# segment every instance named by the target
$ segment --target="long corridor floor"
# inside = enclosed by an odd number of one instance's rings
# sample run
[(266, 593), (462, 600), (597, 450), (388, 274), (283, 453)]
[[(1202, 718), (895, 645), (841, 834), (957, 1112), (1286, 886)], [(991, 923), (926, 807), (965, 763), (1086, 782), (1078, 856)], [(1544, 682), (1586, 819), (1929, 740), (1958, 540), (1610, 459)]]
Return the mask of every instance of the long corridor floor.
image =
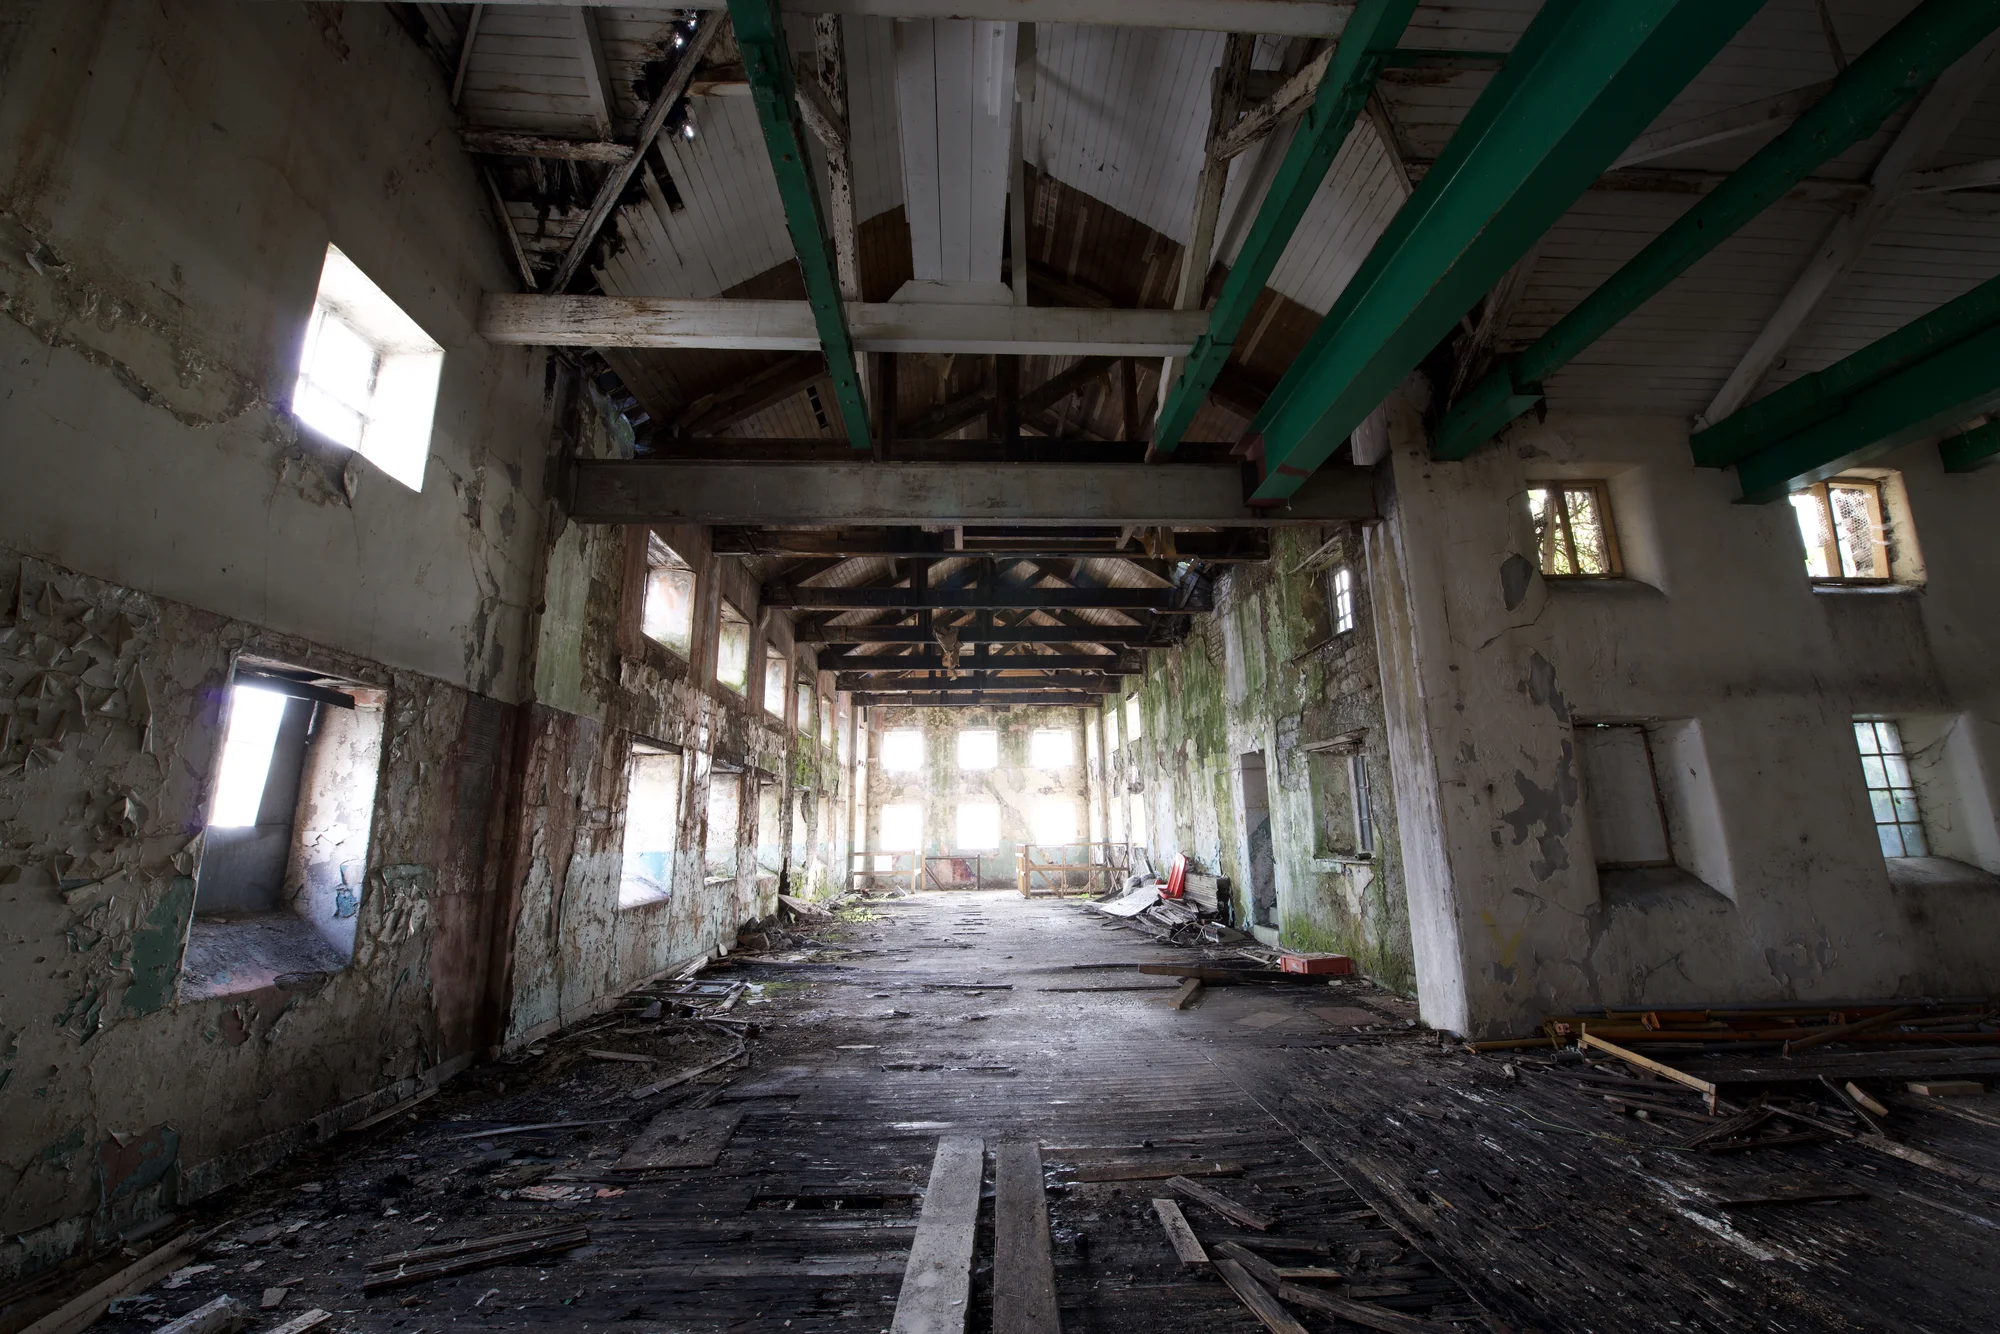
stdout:
[[(315, 1307), (333, 1314), (324, 1331), (579, 1330), (873, 1334), (890, 1328), (933, 1156), (943, 1135), (1042, 1146), (1060, 1323), (1069, 1334), (1249, 1333), (1262, 1327), (1211, 1268), (1180, 1263), (1150, 1202), (1181, 1172), (1274, 1220), (1264, 1252), (1281, 1267), (1337, 1272), (1301, 1280), (1379, 1313), (1382, 1330), (1991, 1330), (1996, 1200), (1897, 1162), (1857, 1164), (1841, 1144), (1770, 1150), (1754, 1165), (1682, 1152), (1683, 1122), (1618, 1120), (1547, 1061), (1472, 1056), (1417, 1026), (1412, 1003), (1363, 981), (1211, 987), (1192, 1008), (1172, 1009), (1173, 978), (1139, 974), (1137, 964), (1193, 959), (1079, 903), (960, 891), (874, 903), (811, 930), (811, 947), (722, 960), (701, 979), (748, 986), (724, 1024), (676, 1021), (644, 996), (459, 1078), (415, 1110), (342, 1137), (194, 1211), (211, 1235), (185, 1270), (97, 1328), (135, 1334), (223, 1294), (274, 1304), (260, 1328)], [(485, 1236), (572, 1225), (589, 1235), (572, 1249), (363, 1294), (383, 1257)], [(1743, 1216), (1703, 1203), (1716, 1184), (1766, 1178), (1774, 1165), (1866, 1179), (1869, 1198)], [(626, 1171), (655, 1117), (676, 1107), (708, 1129), (677, 1149), (694, 1165)], [(966, 1330), (992, 1330), (992, 1208), (982, 1208)], [(1184, 1197), (1185, 1216), (1208, 1246), (1244, 1239), (1242, 1226)], [(1314, 1333), (1365, 1327), (1296, 1306), (1289, 1314)], [(643, 1097), (634, 1092), (721, 1059), (711, 1073)], [(742, 1036), (748, 1062), (725, 1059)]]

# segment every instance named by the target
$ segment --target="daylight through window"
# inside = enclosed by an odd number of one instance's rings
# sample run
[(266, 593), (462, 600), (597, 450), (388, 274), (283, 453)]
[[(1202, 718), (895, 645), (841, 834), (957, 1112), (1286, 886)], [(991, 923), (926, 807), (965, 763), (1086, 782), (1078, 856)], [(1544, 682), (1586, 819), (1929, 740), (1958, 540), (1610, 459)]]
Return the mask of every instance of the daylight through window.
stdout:
[(694, 571), (670, 546), (655, 534), (648, 537), (648, 570), (643, 611), (642, 630), (646, 637), (666, 645), (686, 657), (691, 652), (695, 581)]
[(992, 729), (966, 729), (959, 732), (957, 738), (957, 756), (959, 769), (967, 771), (993, 769), (997, 764), (997, 732)]
[(620, 907), (662, 900), (670, 895), (676, 843), (682, 755), (651, 746), (634, 745), (628, 768), (628, 795), (619, 898)]
[(765, 709), (771, 715), (781, 720), (785, 717), (788, 703), (786, 696), (788, 681), (787, 663), (784, 655), (774, 648), (767, 647), (763, 699)]
[(362, 454), (395, 479), (417, 491), (422, 488), (444, 350), (335, 246), (328, 246), (313, 310), (307, 324), (291, 409), (300, 421), (331, 441)]
[(924, 738), (921, 730), (910, 728), (887, 731), (883, 737), (881, 755), (882, 768), (887, 772), (913, 772), (922, 768), (924, 757)]
[(1037, 802), (1031, 812), (1031, 835), (1035, 844), (1043, 846), (1060, 846), (1075, 843), (1078, 836), (1077, 806), (1074, 801), (1059, 799), (1044, 799)]
[(721, 604), (717, 643), (716, 678), (719, 683), (740, 694), (746, 691), (750, 640), (750, 627), (747, 619), (726, 601)]
[(1546, 577), (1598, 578), (1619, 576), (1622, 568), (1608, 503), (1608, 490), (1602, 481), (1535, 483), (1528, 488), (1529, 511), (1534, 527), (1540, 569)]
[(1842, 479), (1813, 485), (1790, 496), (1803, 542), (1805, 562), (1811, 579), (1837, 581), (1885, 581), (1890, 578), (1880, 485), (1872, 479)]
[(1918, 857), (1930, 855), (1920, 818), (1917, 801), (1899, 727), (1895, 722), (1884, 720), (1855, 720), (1854, 727), (1874, 823), (1883, 854), (1888, 857)]
[(954, 849), (958, 851), (994, 851), (1000, 847), (1000, 818), (997, 804), (986, 802), (968, 802), (958, 806), (956, 814), (956, 837)]
[(1332, 599), (1336, 633), (1344, 634), (1355, 629), (1356, 621), (1355, 616), (1352, 571), (1344, 566), (1334, 570), (1332, 582)]
[(231, 710), (209, 826), (240, 829), (257, 823), (279, 730), (287, 709), (288, 697), (275, 691), (240, 685), (231, 690)]
[(1030, 765), (1035, 768), (1049, 770), (1068, 768), (1075, 764), (1074, 733), (1066, 729), (1039, 729), (1030, 736)]

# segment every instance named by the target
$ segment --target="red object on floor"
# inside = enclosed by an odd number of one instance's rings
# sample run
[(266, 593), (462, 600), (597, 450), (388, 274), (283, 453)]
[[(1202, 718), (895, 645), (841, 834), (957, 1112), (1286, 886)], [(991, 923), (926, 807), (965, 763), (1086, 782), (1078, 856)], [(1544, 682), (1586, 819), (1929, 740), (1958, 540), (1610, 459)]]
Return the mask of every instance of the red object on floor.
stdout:
[(1188, 859), (1185, 853), (1176, 853), (1170, 866), (1170, 872), (1163, 893), (1163, 898), (1178, 899), (1183, 896), (1186, 875), (1188, 867)]
[(1354, 963), (1351, 957), (1337, 954), (1303, 954), (1283, 953), (1280, 957), (1280, 970), (1290, 973), (1337, 976), (1350, 975), (1354, 972)]

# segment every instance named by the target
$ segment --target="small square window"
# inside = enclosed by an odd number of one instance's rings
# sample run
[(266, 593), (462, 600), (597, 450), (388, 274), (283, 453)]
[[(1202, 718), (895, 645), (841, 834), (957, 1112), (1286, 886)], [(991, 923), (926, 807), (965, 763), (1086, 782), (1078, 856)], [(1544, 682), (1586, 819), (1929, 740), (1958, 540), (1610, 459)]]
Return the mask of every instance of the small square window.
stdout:
[(786, 694), (788, 682), (788, 666), (784, 655), (774, 648), (767, 647), (763, 697), (764, 707), (769, 714), (782, 721), (785, 717), (788, 705)]
[(1335, 634), (1343, 634), (1353, 631), (1356, 626), (1352, 570), (1342, 565), (1333, 572), (1330, 588)]
[(412, 490), (421, 490), (428, 458), (433, 417), (444, 352), (432, 338), (336, 247), (328, 245), (313, 310), (308, 320), (291, 408), (300, 421), (333, 442), (356, 451)]
[(1039, 729), (1030, 736), (1030, 762), (1032, 767), (1045, 770), (1054, 770), (1072, 767), (1075, 762), (1074, 734), (1066, 729)]
[(1031, 831), (1035, 844), (1044, 847), (1058, 847), (1076, 843), (1078, 824), (1076, 802), (1062, 799), (1044, 799), (1036, 803), (1031, 814)]
[(645, 636), (665, 645), (686, 657), (691, 652), (695, 581), (694, 571), (673, 549), (656, 535), (650, 535), (648, 543), (648, 569), (641, 628)]
[(619, 899), (621, 908), (663, 900), (670, 896), (677, 839), (682, 755), (656, 746), (635, 743), (628, 764), (626, 817)]
[(1529, 511), (1534, 527), (1540, 570), (1546, 578), (1610, 578), (1622, 575), (1622, 563), (1612, 522), (1607, 485), (1600, 481), (1566, 481), (1532, 484), (1528, 488)]
[(795, 687), (795, 707), (796, 711), (795, 724), (800, 735), (810, 738), (814, 730), (814, 709), (815, 693), (812, 685), (801, 680)]
[[(823, 696), (818, 699), (819, 740), (822, 748), (832, 749), (835, 741), (835, 732), (834, 709), (832, 701)], [(842, 761), (845, 759), (843, 746)]]
[(1142, 709), (1139, 695), (1136, 693), (1126, 698), (1124, 706), (1126, 739), (1132, 742), (1138, 742), (1142, 737)]
[(992, 729), (965, 729), (957, 734), (957, 758), (959, 768), (964, 771), (987, 770), (997, 766), (997, 732)]
[(920, 729), (909, 728), (887, 731), (883, 737), (881, 755), (882, 768), (887, 772), (913, 772), (921, 769), (924, 762), (924, 736)]
[(1884, 857), (1922, 857), (1930, 855), (1899, 725), (1889, 720), (1856, 719), (1854, 728), (1872, 815)]
[(1881, 485), (1871, 478), (1839, 478), (1810, 486), (1790, 496), (1801, 535), (1807, 572), (1814, 581), (1882, 584), (1890, 579)]
[(880, 810), (877, 849), (883, 852), (913, 852), (922, 849), (922, 806), (915, 803), (885, 804)]
[(968, 802), (958, 806), (956, 813), (956, 832), (955, 851), (994, 851), (1000, 847), (1000, 817), (998, 804), (987, 802)]
[(747, 619), (726, 601), (721, 604), (717, 646), (716, 680), (727, 688), (739, 694), (746, 693), (750, 638), (750, 626)]
[(1121, 743), (1119, 724), (1119, 704), (1114, 700), (1107, 699), (1103, 717), (1107, 755), (1116, 755)]

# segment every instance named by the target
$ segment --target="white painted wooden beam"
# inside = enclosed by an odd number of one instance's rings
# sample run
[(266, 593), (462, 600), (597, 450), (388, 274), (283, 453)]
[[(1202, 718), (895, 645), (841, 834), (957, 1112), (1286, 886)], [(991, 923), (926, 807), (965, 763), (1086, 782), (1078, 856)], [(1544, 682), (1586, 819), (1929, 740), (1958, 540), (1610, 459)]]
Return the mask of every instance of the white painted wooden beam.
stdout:
[(571, 18), (574, 25), (577, 56), (580, 62), (585, 89), (598, 139), (609, 140), (613, 138), (615, 119), (615, 106), (612, 83), (606, 63), (595, 15), (588, 7), (574, 6), (571, 10)]
[(1283, 83), (1271, 96), (1248, 112), (1219, 138), (1212, 150), (1215, 156), (1225, 160), (1237, 156), (1265, 138), (1280, 126), (1297, 117), (1313, 99), (1329, 65), (1335, 48), (1330, 46)]
[(1245, 505), (1240, 469), (1200, 465), (972, 463), (967, 462), (741, 463), (581, 460), (574, 463), (570, 516), (583, 523), (689, 523), (785, 527), (987, 524), (1261, 527), (1367, 519), (1377, 516), (1370, 472), (1333, 464), (1319, 469), (1286, 506), (1267, 509)]
[[(833, 14), (894, 19), (964, 19), (1237, 32), (1296, 37), (1335, 37), (1343, 31), (1354, 5), (1326, 0), (779, 0), (785, 14)], [(683, 0), (679, 3), (634, 4), (631, 0), (581, 0), (583, 7), (658, 8), (667, 11), (725, 9), (727, 0)], [(537, 8), (571, 7), (579, 0), (515, 0), (520, 5)]]
[[(1206, 326), (1204, 311), (1133, 310), (910, 303), (849, 303), (849, 320), (857, 348), (875, 352), (972, 353), (1066, 356), (1164, 356), (1185, 354)], [(778, 350), (818, 350), (819, 343), (809, 306), (805, 301), (491, 295), (483, 306), (479, 331), (489, 342), (521, 345)]]
[(2000, 185), (2000, 158), (1991, 158), (1950, 167), (1912, 173), (1904, 178), (1903, 191), (1905, 196), (1971, 189)]
[(1625, 168), (1679, 152), (1724, 141), (1767, 129), (1775, 131), (1784, 128), (1825, 95), (1833, 83), (1824, 81), (1657, 129), (1640, 136), (1616, 159), (1609, 170)]
[(1852, 212), (1841, 217), (1697, 423), (1718, 422), (1749, 401), (1824, 300), (1893, 211), (1905, 179), (1917, 165), (1936, 154), (1987, 87), (2000, 49), (2000, 38), (1990, 38), (1944, 71), (1916, 106), (1870, 176), (1870, 197)]
[(913, 279), (920, 284), (998, 284), (1008, 181), (1007, 163), (1013, 137), (1015, 24), (986, 21), (936, 20), (898, 23), (894, 29), (894, 70), (906, 216), (910, 225)]

